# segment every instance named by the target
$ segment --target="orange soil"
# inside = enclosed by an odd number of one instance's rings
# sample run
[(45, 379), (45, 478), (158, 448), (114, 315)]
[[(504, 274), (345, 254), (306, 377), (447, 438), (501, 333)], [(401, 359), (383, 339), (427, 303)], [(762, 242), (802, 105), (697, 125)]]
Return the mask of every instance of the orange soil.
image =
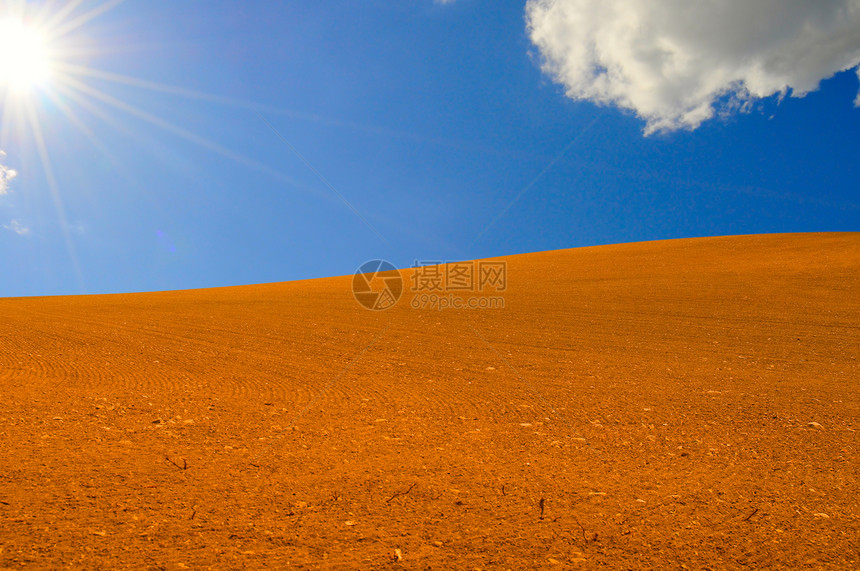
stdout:
[(504, 310), (411, 310), (408, 291), (395, 308), (382, 312), (365, 311), (351, 296), (351, 277), (184, 292), (0, 300), (0, 568), (333, 568), (393, 569), (654, 568), (857, 568), (860, 563), (860, 494), (857, 451), (860, 326), (860, 233), (695, 238), (510, 256)]

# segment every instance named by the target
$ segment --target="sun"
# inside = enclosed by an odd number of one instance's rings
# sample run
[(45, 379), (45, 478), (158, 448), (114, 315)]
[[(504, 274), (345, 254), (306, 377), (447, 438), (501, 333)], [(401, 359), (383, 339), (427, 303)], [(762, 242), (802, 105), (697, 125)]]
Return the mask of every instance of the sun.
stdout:
[(8, 17), (0, 19), (0, 86), (17, 93), (29, 91), (34, 87), (42, 85), (49, 80), (51, 69), (51, 58), (45, 37), (38, 29), (28, 26), (22, 21), (16, 18)]

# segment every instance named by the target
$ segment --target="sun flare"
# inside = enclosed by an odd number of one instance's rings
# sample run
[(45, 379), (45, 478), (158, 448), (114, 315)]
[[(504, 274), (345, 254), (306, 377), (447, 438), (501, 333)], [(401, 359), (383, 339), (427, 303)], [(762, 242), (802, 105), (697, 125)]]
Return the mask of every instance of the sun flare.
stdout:
[(26, 91), (47, 81), (50, 75), (50, 58), (47, 43), (43, 35), (38, 29), (30, 27), (20, 20), (15, 18), (0, 19), (0, 85), (16, 92)]

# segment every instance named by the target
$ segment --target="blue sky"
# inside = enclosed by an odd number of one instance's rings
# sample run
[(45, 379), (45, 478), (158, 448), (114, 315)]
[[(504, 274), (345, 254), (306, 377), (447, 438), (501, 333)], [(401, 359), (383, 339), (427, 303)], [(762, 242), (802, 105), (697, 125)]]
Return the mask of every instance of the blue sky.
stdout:
[[(538, 18), (551, 4), (536, 1), (528, 24), (525, 3), (463, 0), (441, 4), (430, 0), (317, 2), (125, 0), (54, 41), (65, 71), (14, 101), (0, 99), (1, 163), (17, 172), (0, 198), (0, 296), (123, 292), (237, 285), (349, 274), (367, 259), (382, 258), (406, 268), (416, 260), (458, 260), (619, 242), (732, 234), (860, 230), (858, 78), (855, 71), (810, 70), (805, 76), (755, 75), (734, 65), (718, 45), (687, 45), (684, 53), (701, 53), (708, 70), (731, 69), (748, 83), (746, 99), (722, 92), (715, 99), (679, 100), (676, 94), (696, 91), (686, 83), (664, 84), (658, 100), (635, 88), (649, 83), (649, 68), (625, 67), (625, 45), (601, 46), (606, 58), (593, 69), (630, 71), (622, 90), (560, 70), (578, 69), (563, 54), (552, 68), (548, 54), (576, 53), (562, 29), (540, 44)], [(796, 94), (810, 77), (822, 85), (801, 98), (767, 91), (784, 79)], [(69, 19), (110, 3), (85, 0)], [(49, 2), (28, 2), (31, 20)], [(714, 116), (700, 121), (695, 114), (713, 103)], [(4, 9), (21, 11), (21, 1), (0, 2)], [(583, 23), (599, 31), (614, 19)], [(838, 66), (854, 64), (852, 45)], [(37, 117), (38, 132), (25, 110), (28, 106)], [(779, 45), (780, 54), (791, 54), (792, 45)]]

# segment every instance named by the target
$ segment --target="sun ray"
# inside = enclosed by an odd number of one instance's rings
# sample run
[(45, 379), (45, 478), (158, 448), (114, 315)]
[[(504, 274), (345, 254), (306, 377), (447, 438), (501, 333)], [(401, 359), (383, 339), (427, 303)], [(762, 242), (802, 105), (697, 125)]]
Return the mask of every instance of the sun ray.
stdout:
[(81, 268), (70, 232), (60, 191), (54, 174), (52, 165), (43, 134), (37, 111), (30, 101), (25, 106), (25, 114), (29, 123), (51, 194), (58, 220), (68, 252), (69, 260), (73, 268), (80, 293), (85, 293), (86, 289)]
[(139, 129), (135, 129), (123, 120), (107, 111), (108, 107), (97, 105), (98, 99), (96, 98), (88, 99), (86, 95), (76, 91), (68, 85), (59, 84), (55, 87), (64, 97), (73, 102), (78, 106), (84, 109), (129, 139), (135, 141), (144, 148), (151, 146), (151, 141), (141, 135)]
[(69, 105), (53, 90), (46, 90), (45, 94), (52, 102), (87, 138), (111, 163), (116, 168), (120, 168), (120, 163), (113, 154), (84, 121), (79, 116), (70, 105)]
[(8, 17), (15, 17), (19, 18), (25, 14), (26, 8), (26, 0), (20, 0), (16, 1), (12, 0), (8, 2), (7, 1), (4, 15)]
[(335, 118), (306, 113), (269, 105), (211, 94), (203, 92), (114, 73), (83, 66), (66, 63), (57, 63), (56, 69), (71, 76), (92, 78), (126, 86), (139, 88), (161, 93), (183, 97), (194, 100), (206, 101), (248, 110), (259, 113), (274, 114), (313, 123), (389, 137), (430, 143), (459, 149), (465, 148), (482, 152), (493, 152), (487, 149), (475, 147), (440, 138), (425, 138), (412, 133), (371, 125), (339, 120)]
[(126, 86), (142, 88), (152, 91), (185, 97), (189, 99), (200, 100), (240, 107), (249, 108), (266, 107), (250, 102), (246, 102), (230, 98), (193, 90), (145, 80), (133, 77), (95, 69), (90, 67), (65, 63), (57, 64), (58, 70), (69, 75), (94, 78)]
[(111, 127), (137, 141), (143, 141), (143, 138), (138, 135), (133, 129), (126, 124), (86, 98), (86, 97), (60, 82), (54, 87), (60, 94), (100, 119)]
[(226, 148), (203, 137), (195, 134), (168, 121), (147, 112), (131, 104), (118, 99), (70, 77), (65, 80), (63, 84), (135, 117), (221, 155), (241, 162), (245, 159)]
[[(64, 19), (82, 4), (84, 0), (70, 0), (61, 8), (55, 12), (48, 18), (44, 19), (44, 27), (48, 30), (52, 30), (62, 23)], [(46, 14), (51, 13), (47, 5), (43, 13)]]
[(57, 70), (71, 76), (92, 78), (106, 81), (120, 85), (145, 89), (151, 91), (184, 97), (188, 99), (211, 102), (259, 112), (271, 113), (324, 123), (337, 124), (335, 120), (264, 104), (227, 97), (161, 83), (101, 70), (90, 67), (61, 62), (56, 64)]
[(60, 38), (82, 26), (92, 20), (116, 7), (126, 0), (111, 0), (100, 5), (70, 21), (66, 22), (59, 21), (55, 27), (49, 29), (50, 37), (54, 39)]
[[(102, 107), (91, 101), (81, 94), (66, 86), (59, 84), (55, 87), (59, 93), (77, 106), (90, 113), (130, 140), (135, 141), (145, 149), (151, 149), (151, 141), (142, 136), (139, 131), (133, 128), (119, 118), (109, 113)], [(132, 185), (142, 189), (138, 177), (133, 175), (123, 163), (107, 152), (108, 159), (117, 171)], [(152, 203), (161, 210), (165, 211), (157, 200)], [(81, 118), (77, 119), (86, 127)], [(71, 112), (72, 107), (66, 104)], [(145, 191), (144, 196), (150, 196)]]
[[(96, 104), (101, 100), (99, 98), (93, 97), (88, 98), (86, 94), (76, 91), (69, 85), (58, 83), (56, 89), (67, 99), (73, 102), (78, 106), (84, 109), (129, 139), (137, 142), (144, 148), (151, 146), (152, 142), (141, 135), (139, 129), (134, 129), (127, 123), (115, 115), (107, 111), (110, 107)], [(128, 115), (135, 117), (132, 113)]]
[(64, 63), (56, 63), (56, 69), (72, 76), (88, 77), (130, 87), (136, 87), (162, 93), (184, 97), (195, 100), (207, 101), (231, 106), (261, 113), (269, 113), (321, 124), (401, 138), (415, 138), (415, 136), (370, 125), (364, 125), (352, 122), (342, 121), (334, 118), (301, 112), (251, 101), (246, 101), (156, 82), (96, 69), (90, 67)]
[(13, 124), (12, 120), (16, 115), (14, 112), (15, 105), (13, 101), (10, 101), (8, 97), (3, 97), (2, 114), (2, 118), (0, 118), (0, 149), (6, 148), (8, 146), (10, 134)]
[(262, 163), (239, 154), (221, 145), (147, 112), (131, 104), (124, 102), (73, 78), (66, 76), (62, 83), (67, 87), (72, 88), (104, 103), (184, 139), (201, 147), (282, 182), (289, 184), (297, 189), (317, 195), (322, 195), (319, 191), (300, 182)]
[[(134, 176), (130, 170), (109, 149), (70, 105), (57, 94), (52, 91), (47, 94), (50, 99), (91, 142), (109, 162), (115, 171), (125, 179), (127, 183), (141, 190), (145, 190), (138, 177)], [(82, 98), (76, 96), (75, 92), (69, 91), (66, 95), (101, 119), (109, 123), (116, 129), (129, 135), (142, 142), (143, 138), (137, 135), (133, 130)], [(156, 200), (151, 200), (152, 204), (162, 212), (169, 211)], [(149, 193), (143, 192), (141, 194), (151, 199)]]

